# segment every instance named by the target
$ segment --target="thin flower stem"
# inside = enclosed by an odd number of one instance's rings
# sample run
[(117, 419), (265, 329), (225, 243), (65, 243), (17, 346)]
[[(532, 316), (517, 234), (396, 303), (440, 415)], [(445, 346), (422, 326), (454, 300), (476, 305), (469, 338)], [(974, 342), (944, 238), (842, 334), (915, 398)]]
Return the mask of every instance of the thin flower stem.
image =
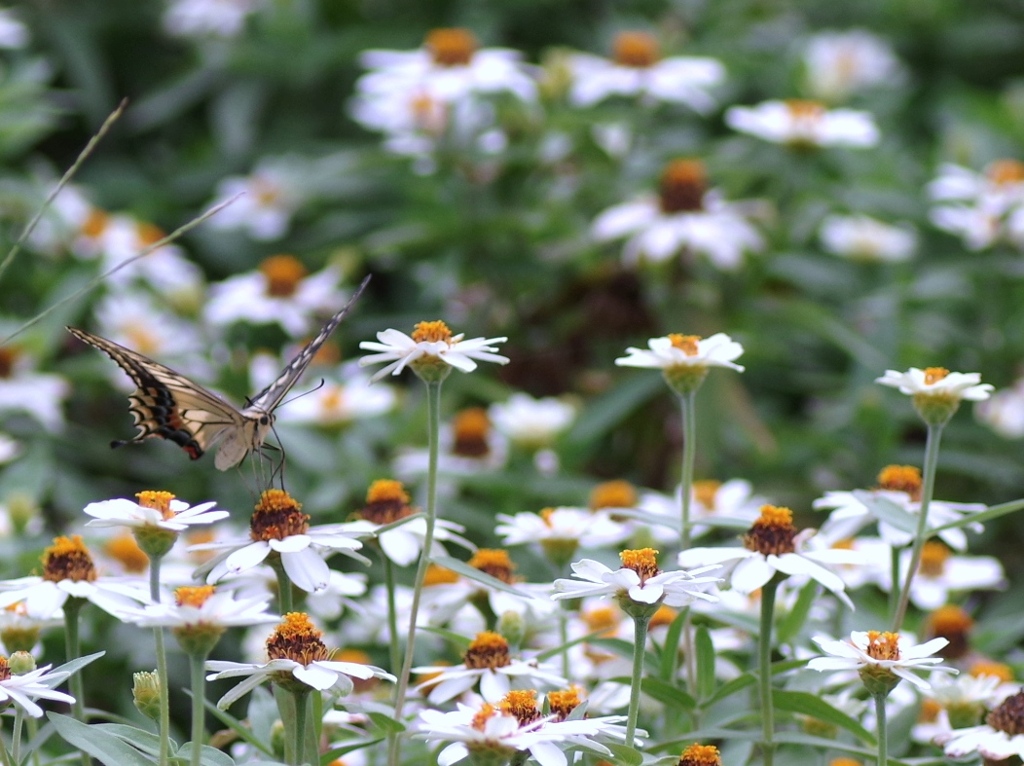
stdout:
[[(28, 736), (30, 741), (34, 739), (38, 732), (38, 725), (35, 719), (31, 717), (29, 717), (26, 722), (28, 732)], [(40, 753), (41, 748), (34, 748), (31, 754), (32, 762), (35, 766), (40, 766), (41, 762)]]
[[(72, 596), (68, 598), (64, 605), (66, 661), (77, 659), (80, 655), (79, 620), (80, 611), (88, 600)], [(74, 699), (72, 709), (75, 719), (86, 724), (84, 704), (84, 685), (81, 673), (73, 673), (69, 680), (69, 689)], [(83, 766), (91, 766), (91, 757), (83, 751), (81, 755)]]
[[(159, 704), (160, 708), (159, 725), (159, 758), (158, 763), (163, 766), (169, 763), (170, 751), (169, 678), (163, 627), (155, 627), (154, 632), (159, 690)], [(157, 604), (161, 602), (160, 581), (161, 557), (154, 557), (150, 563), (150, 596), (153, 603)]]
[(295, 713), (294, 722), (295, 726), (294, 737), (295, 748), (294, 753), (295, 758), (294, 762), (295, 766), (306, 763), (305, 753), (306, 735), (306, 728), (308, 724), (308, 693), (299, 691), (291, 693), (294, 699)]
[(14, 763), (20, 763), (21, 760), (20, 755), (22, 732), (24, 721), (24, 711), (18, 706), (15, 711), (15, 716), (12, 737), (11, 755)]
[(570, 667), (569, 650), (567, 645), (569, 640), (567, 603), (563, 600), (560, 604), (559, 613), (559, 634), (561, 647), (561, 653), (562, 675), (566, 678), (570, 678)]
[(913, 544), (910, 562), (905, 577), (893, 623), (892, 632), (897, 633), (901, 630), (908, 606), (911, 586), (920, 564), (924, 544), (927, 538), (927, 517), (930, 503), (932, 499), (939, 452), (939, 447), (943, 426), (929, 424), (927, 433), (922, 480), (922, 488), (918, 524)]
[(201, 760), (202, 745), (205, 738), (205, 656), (195, 654), (190, 656), (192, 707), (192, 717), (191, 738), (192, 742), (191, 759), (191, 766), (200, 766)]
[(645, 654), (646, 638), (652, 612), (634, 616), (634, 632), (633, 663), (625, 745), (630, 748), (634, 747), (635, 734), (637, 726)]
[[(400, 724), (408, 688), (414, 655), (417, 621), (421, 595), (433, 544), (436, 515), (436, 500), (440, 421), (441, 381), (427, 382), (428, 448), (428, 462), (425, 531), (423, 546), (415, 577), (404, 660), (395, 693), (395, 720)], [(388, 766), (397, 766), (399, 753), (399, 733), (389, 734), (389, 747)]]
[(696, 390), (680, 395), (683, 435), (683, 447), (681, 471), (680, 502), (681, 525), (680, 534), (680, 551), (686, 551), (690, 546), (690, 514), (696, 452), (696, 413), (695, 400)]
[(877, 726), (878, 750), (877, 766), (886, 766), (888, 761), (887, 754), (887, 732), (886, 701), (887, 695), (879, 693), (874, 695)]
[(774, 739), (774, 712), (773, 707), (771, 662), (774, 607), (778, 586), (785, 577), (777, 572), (761, 590), (761, 609), (759, 639), (759, 675), (761, 714), (763, 724), (762, 747), (763, 766), (772, 766), (775, 746)]
[(888, 615), (890, 620), (895, 619), (896, 611), (898, 606), (899, 594), (895, 586), (896, 583), (900, 582), (900, 549), (893, 545), (890, 549), (890, 582), (894, 584), (890, 589), (888, 601)]
[(0, 737), (0, 763), (4, 766), (16, 766), (16, 762), (12, 760), (12, 756), (8, 751), (2, 737)]
[(280, 610), (282, 615), (292, 612), (294, 608), (292, 588), (291, 580), (284, 568), (283, 563), (279, 555), (273, 557), (274, 561), (269, 562), (275, 573), (278, 584), (278, 599)]
[(390, 660), (390, 668), (392, 672), (401, 666), (401, 651), (399, 639), (396, 600), (394, 566), (386, 554), (381, 549), (380, 553), (383, 564), (387, 594)]

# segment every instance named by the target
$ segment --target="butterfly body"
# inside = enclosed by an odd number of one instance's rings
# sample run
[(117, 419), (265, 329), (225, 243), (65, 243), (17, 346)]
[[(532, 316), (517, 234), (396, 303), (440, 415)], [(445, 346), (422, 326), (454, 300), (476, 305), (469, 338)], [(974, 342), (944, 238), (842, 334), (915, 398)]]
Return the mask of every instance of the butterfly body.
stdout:
[(368, 283), (366, 278), (347, 305), (326, 323), (315, 338), (307, 344), (270, 385), (250, 399), (246, 407), (240, 409), (173, 370), (141, 354), (102, 337), (71, 327), (67, 328), (74, 336), (110, 356), (135, 383), (136, 389), (129, 397), (130, 407), (138, 432), (132, 439), (112, 442), (112, 446), (140, 442), (151, 437), (163, 438), (177, 444), (194, 460), (216, 446), (215, 468), (224, 471), (238, 464), (251, 452), (259, 452), (274, 423), (274, 411), (302, 375), (319, 349), (342, 320)]

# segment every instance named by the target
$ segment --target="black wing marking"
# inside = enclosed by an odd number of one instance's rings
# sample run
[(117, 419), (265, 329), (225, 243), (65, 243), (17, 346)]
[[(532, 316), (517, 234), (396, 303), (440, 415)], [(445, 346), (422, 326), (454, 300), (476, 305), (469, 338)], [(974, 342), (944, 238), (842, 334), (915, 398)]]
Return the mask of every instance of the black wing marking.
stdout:
[(67, 326), (68, 331), (84, 342), (104, 352), (124, 370), (137, 386), (136, 391), (129, 395), (130, 409), (139, 430), (135, 437), (126, 441), (114, 442), (111, 446), (139, 442), (151, 436), (167, 439), (181, 446), (191, 459), (198, 459), (206, 451), (229, 434), (246, 428), (247, 417), (229, 403), (169, 368), (145, 356), (104, 338)]
[(369, 282), (371, 276), (367, 276), (347, 304), (328, 321), (319, 332), (291, 361), (282, 371), (277, 379), (260, 392), (251, 398), (248, 410), (256, 409), (266, 413), (272, 413), (291, 389), (298, 381), (320, 348), (338, 326), (361, 295)]

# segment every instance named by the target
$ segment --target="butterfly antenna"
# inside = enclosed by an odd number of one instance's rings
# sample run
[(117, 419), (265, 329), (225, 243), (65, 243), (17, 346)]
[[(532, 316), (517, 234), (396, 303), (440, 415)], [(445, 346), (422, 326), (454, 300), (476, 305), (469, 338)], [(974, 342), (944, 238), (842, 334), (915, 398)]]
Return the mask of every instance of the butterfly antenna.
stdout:
[[(326, 382), (324, 378), (321, 378), (318, 384), (314, 387), (302, 393), (298, 394), (291, 398), (284, 401), (278, 406), (282, 407), (303, 397), (313, 393), (319, 390), (325, 386)], [(275, 435), (276, 437), (276, 430)]]

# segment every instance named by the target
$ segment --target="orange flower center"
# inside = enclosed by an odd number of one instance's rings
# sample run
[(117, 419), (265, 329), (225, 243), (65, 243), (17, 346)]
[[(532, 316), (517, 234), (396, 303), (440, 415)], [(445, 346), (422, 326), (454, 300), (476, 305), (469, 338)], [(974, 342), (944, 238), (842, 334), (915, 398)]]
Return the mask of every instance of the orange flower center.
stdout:
[(15, 365), (20, 353), (17, 349), (9, 346), (0, 347), (0, 378), (8, 379), (13, 376)]
[(622, 66), (636, 68), (648, 68), (654, 65), (660, 58), (660, 51), (658, 43), (654, 36), (648, 33), (639, 31), (625, 31), (617, 34), (613, 42), (613, 58), (616, 63)]
[(468, 561), (469, 565), (507, 584), (512, 584), (517, 580), (514, 576), (515, 566), (511, 560), (507, 551), (503, 549), (478, 549)]
[(941, 704), (935, 700), (930, 698), (924, 698), (922, 702), (918, 718), (918, 722), (923, 723), (933, 723), (937, 721), (939, 714), (943, 709)]
[(92, 559), (80, 536), (76, 535), (71, 537), (61, 536), (54, 539), (53, 545), (47, 548), (42, 556), (43, 574), (43, 579), (54, 582), (65, 580), (78, 581), (94, 581), (98, 576)]
[(308, 530), (309, 516), (301, 512), (301, 504), (294, 500), (288, 493), (278, 489), (269, 489), (263, 492), (250, 520), (250, 537), (255, 541), (281, 540), (294, 535), (305, 534)]
[(456, 414), (453, 420), (454, 443), (452, 452), (463, 457), (479, 458), (484, 457), (490, 453), (488, 438), (490, 430), (490, 422), (486, 411), (482, 408), (468, 408)]
[(1012, 668), (1006, 664), (981, 660), (974, 663), (970, 666), (969, 672), (973, 677), (994, 676), (1004, 683), (1009, 683), (1014, 681), (1014, 672)]
[(687, 747), (683, 752), (678, 762), (678, 766), (721, 766), (722, 762), (720, 756), (719, 750), (714, 746), (697, 744), (696, 743)]
[(640, 579), (641, 585), (649, 578), (657, 575), (660, 571), (657, 565), (657, 555), (659, 551), (649, 548), (632, 550), (625, 550), (620, 553), (620, 559), (624, 567), (632, 570), (637, 573)]
[(650, 619), (649, 626), (651, 628), (670, 625), (676, 617), (678, 612), (670, 607), (663, 605), (662, 604)]
[(588, 628), (589, 632), (601, 631), (602, 635), (606, 637), (613, 637), (621, 620), (621, 612), (611, 604), (592, 608), (580, 614)]
[(1000, 185), (1008, 185), (1024, 183), (1024, 162), (1013, 159), (1001, 159), (993, 162), (986, 167), (986, 175), (993, 184)]
[(949, 370), (941, 367), (930, 367), (923, 370), (926, 385), (932, 385), (940, 381), (949, 375)]
[(941, 577), (945, 570), (945, 564), (951, 554), (950, 550), (943, 543), (936, 541), (929, 541), (924, 544), (922, 550), (919, 571), (923, 576), (935, 578)]
[(691, 159), (679, 159), (669, 163), (663, 172), (660, 181), (660, 206), (664, 213), (692, 212), (703, 210), (703, 199), (708, 187), (704, 163)]
[(694, 335), (684, 335), (676, 333), (671, 333), (668, 337), (673, 347), (683, 351), (686, 356), (696, 356), (699, 352), (699, 342), (702, 336)]
[(508, 643), (504, 637), (497, 633), (485, 631), (478, 634), (468, 648), (463, 658), (466, 667), (472, 669), (494, 669), (507, 666), (511, 664), (510, 652)]
[(445, 67), (464, 66), (470, 63), (478, 47), (477, 39), (468, 29), (456, 27), (457, 28), (439, 28), (431, 30), (427, 35), (424, 45), (437, 65)]
[(366, 505), (358, 513), (361, 518), (370, 521), (375, 524), (382, 525), (388, 524), (411, 515), (414, 511), (409, 504), (409, 497), (400, 481), (384, 479), (373, 482), (368, 490)]
[(479, 731), (484, 731), (487, 721), (495, 715), (497, 711), (495, 710), (494, 706), (488, 703), (484, 703), (474, 716), (471, 722), (471, 727)]
[(761, 507), (761, 514), (744, 537), (744, 545), (748, 550), (755, 551), (764, 555), (779, 555), (796, 551), (794, 541), (797, 531), (792, 521), (792, 511), (788, 508), (766, 505)]
[(721, 486), (721, 482), (714, 480), (698, 480), (693, 483), (693, 491), (696, 501), (707, 510), (712, 511), (716, 509), (716, 501), (717, 493)]
[(266, 290), (267, 294), (274, 297), (291, 297), (297, 292), (300, 283), (306, 276), (308, 272), (302, 263), (294, 255), (280, 254), (267, 258), (259, 265), (259, 269), (267, 281)]
[(946, 605), (935, 610), (928, 616), (927, 621), (931, 634), (948, 638), (952, 635), (964, 634), (973, 627), (974, 621), (962, 608), (954, 605)]
[(443, 584), (451, 584), (459, 581), (459, 575), (453, 571), (435, 564), (430, 564), (427, 569), (424, 579), (424, 587)]
[(178, 606), (189, 606), (197, 608), (201, 607), (215, 592), (215, 586), (211, 585), (205, 585), (201, 586), (184, 586), (180, 587), (175, 590), (175, 601)]
[(614, 480), (599, 484), (592, 490), (589, 500), (589, 507), (593, 512), (604, 508), (631, 508), (636, 506), (638, 499), (636, 491), (632, 484), (623, 480)]
[(551, 714), (555, 716), (555, 720), (561, 721), (566, 719), (571, 712), (581, 703), (578, 687), (572, 687), (566, 690), (549, 692), (547, 695), (548, 704)]
[(98, 209), (92, 209), (80, 228), (80, 232), (84, 237), (92, 239), (101, 236), (106, 230), (110, 222), (110, 215), (103, 211)]
[(104, 550), (107, 555), (121, 563), (126, 572), (136, 574), (144, 573), (149, 565), (149, 558), (138, 545), (134, 536), (130, 534), (124, 534), (108, 540), (104, 546)]
[(898, 661), (900, 658), (900, 651), (898, 645), (899, 634), (890, 632), (868, 631), (868, 643), (866, 649), (867, 654), (873, 659), (883, 661)]
[(175, 514), (171, 509), (170, 504), (175, 499), (175, 495), (169, 492), (163, 491), (154, 491), (146, 490), (136, 494), (139, 506), (159, 511), (164, 520), (168, 520), (174, 518)]
[(898, 465), (888, 465), (878, 475), (879, 488), (885, 490), (905, 492), (912, 500), (916, 501), (920, 499), (922, 483), (920, 470), (916, 466)]
[(447, 325), (441, 320), (425, 321), (417, 323), (413, 331), (411, 336), (414, 341), (418, 343), (423, 342), (434, 342), (443, 341), (451, 345), (453, 335)]
[(502, 713), (513, 716), (519, 721), (520, 726), (525, 726), (542, 717), (536, 703), (536, 690), (510, 690), (499, 703), (499, 708)]
[(812, 122), (818, 121), (825, 113), (825, 108), (820, 102), (802, 99), (790, 99), (785, 102), (790, 114), (794, 120)]
[(159, 227), (154, 224), (146, 222), (139, 222), (136, 227), (136, 233), (141, 243), (144, 247), (152, 245), (167, 236), (165, 232)]
[(289, 659), (307, 667), (311, 662), (330, 659), (331, 653), (322, 640), (322, 633), (312, 624), (307, 614), (300, 612), (292, 612), (284, 615), (284, 619), (266, 641), (266, 648), (269, 659)]

